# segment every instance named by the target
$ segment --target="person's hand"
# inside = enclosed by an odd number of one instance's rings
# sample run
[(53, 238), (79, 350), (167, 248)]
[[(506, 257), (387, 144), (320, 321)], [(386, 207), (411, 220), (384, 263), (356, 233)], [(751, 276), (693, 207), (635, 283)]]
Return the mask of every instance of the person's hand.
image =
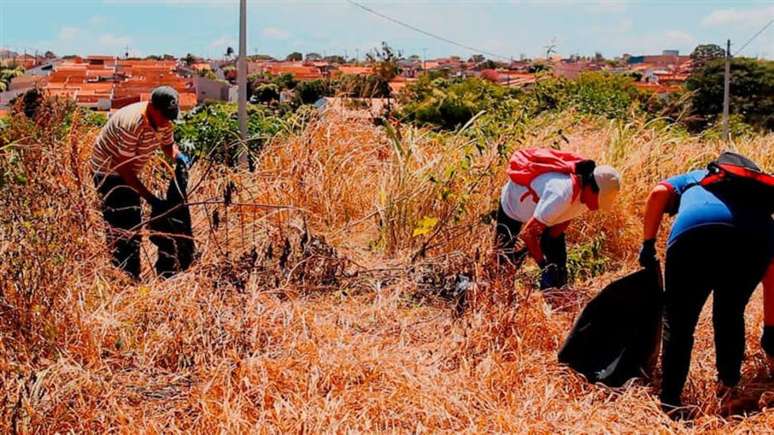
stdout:
[(659, 262), (656, 253), (656, 239), (650, 239), (643, 242), (639, 253), (639, 264), (644, 268), (652, 268), (657, 266)]
[(184, 153), (182, 152), (178, 152), (175, 158), (176, 163), (178, 163), (182, 165), (186, 168), (190, 168), (192, 161), (190, 157)]

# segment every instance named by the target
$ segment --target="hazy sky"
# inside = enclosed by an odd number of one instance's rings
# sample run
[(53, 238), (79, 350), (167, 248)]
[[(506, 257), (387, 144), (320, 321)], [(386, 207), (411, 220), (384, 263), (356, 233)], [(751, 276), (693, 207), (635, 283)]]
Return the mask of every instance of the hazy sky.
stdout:
[[(699, 43), (709, 42), (723, 44), (728, 37), (738, 48), (774, 17), (774, 1), (683, 1), (565, 0), (461, 1), (455, 0), (392, 1), (358, 1), (381, 13), (460, 43), (507, 57), (539, 57), (553, 40), (559, 53), (589, 55), (599, 51), (610, 57), (626, 52), (634, 54), (658, 53), (664, 49), (677, 49), (687, 54)], [(127, 45), (133, 56), (168, 53), (180, 56), (188, 52), (213, 57), (221, 57), (228, 45), (237, 49), (238, 31), (238, 0), (0, 0), (0, 46), (20, 51), (51, 50), (58, 54), (97, 54), (122, 55)], [(432, 38), (368, 13), (343, 0), (304, 0), (270, 1), (248, 0), (248, 52), (283, 56), (292, 51), (355, 55), (359, 49), (360, 57), (384, 40), (407, 55), (426, 53), (429, 58), (453, 54), (469, 56), (472, 52)], [(774, 58), (774, 28), (773, 24), (743, 51), (744, 55)]]

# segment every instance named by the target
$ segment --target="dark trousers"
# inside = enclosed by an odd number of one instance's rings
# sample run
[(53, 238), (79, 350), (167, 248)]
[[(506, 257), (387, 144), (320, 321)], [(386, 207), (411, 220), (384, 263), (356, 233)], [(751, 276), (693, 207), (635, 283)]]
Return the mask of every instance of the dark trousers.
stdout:
[(107, 225), (107, 239), (113, 258), (112, 262), (116, 266), (121, 268), (135, 279), (140, 277), (140, 251), (141, 237), (139, 232), (142, 219), (142, 215), (139, 194), (132, 188), (125, 184), (122, 178), (116, 175), (107, 175), (96, 174), (93, 179), (102, 200), (102, 213)]
[[(542, 235), (540, 242), (547, 264), (553, 264), (556, 268), (545, 270), (541, 279), (541, 288), (560, 287), (567, 283), (567, 274), (566, 270), (567, 256), (566, 239), (564, 234), (554, 238), (550, 236), (550, 228), (547, 228)], [(499, 260), (503, 263), (512, 263), (518, 266), (527, 254), (526, 250), (516, 251), (515, 246), (523, 224), (507, 216), (500, 204), (497, 212), (496, 219), (495, 242)], [(546, 274), (556, 275), (550, 277)]]
[(740, 381), (740, 369), (745, 349), (745, 333), (744, 316), (745, 308), (754, 290), (763, 277), (770, 258), (766, 234), (745, 233), (729, 226), (707, 226), (694, 229), (683, 235), (667, 250), (665, 272), (665, 302), (662, 364), (663, 372), (661, 400), (666, 404), (679, 405), (681, 393), (688, 374), (695, 329), (699, 316), (709, 294), (713, 291), (713, 322), (718, 379), (728, 386), (734, 386)]

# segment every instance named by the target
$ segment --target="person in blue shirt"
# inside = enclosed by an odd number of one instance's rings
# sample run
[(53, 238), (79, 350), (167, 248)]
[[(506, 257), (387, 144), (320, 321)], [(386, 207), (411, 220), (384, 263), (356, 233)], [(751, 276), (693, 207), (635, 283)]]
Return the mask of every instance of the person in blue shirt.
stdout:
[[(676, 215), (667, 243), (665, 262), (665, 295), (661, 402), (666, 411), (681, 407), (681, 395), (688, 373), (693, 343), (693, 336), (702, 308), (711, 292), (713, 293), (713, 319), (716, 353), (716, 364), (719, 380), (718, 393), (725, 396), (740, 381), (740, 371), (745, 349), (745, 331), (744, 316), (745, 308), (755, 288), (764, 278), (764, 302), (768, 312), (774, 313), (774, 264), (771, 259), (774, 248), (774, 222), (769, 211), (755, 206), (754, 202), (738, 200), (741, 195), (714, 193), (698, 184), (707, 175), (707, 170), (697, 170), (669, 178), (656, 186), (649, 195), (644, 218), (644, 239), (639, 258), (642, 267), (657, 267), (656, 238), (662, 218), (665, 213)], [(764, 343), (765, 352), (772, 353), (774, 349)], [(774, 315), (766, 318), (774, 328)]]

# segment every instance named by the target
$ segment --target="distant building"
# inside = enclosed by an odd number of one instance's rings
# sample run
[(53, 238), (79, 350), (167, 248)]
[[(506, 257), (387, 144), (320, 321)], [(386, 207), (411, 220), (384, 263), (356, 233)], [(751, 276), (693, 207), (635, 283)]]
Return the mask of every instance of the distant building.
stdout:
[(588, 71), (597, 71), (601, 69), (600, 65), (587, 61), (579, 61), (575, 62), (561, 62), (554, 64), (552, 69), (554, 76), (561, 77), (573, 80), (579, 77), (581, 73)]
[(21, 90), (25, 91), (37, 87), (44, 87), (47, 81), (45, 76), (26, 75), (13, 78), (10, 83), (8, 89), (9, 91), (17, 90)]
[(237, 100), (235, 99), (231, 99), (232, 94), (236, 94), (231, 90), (238, 87), (232, 85), (225, 81), (208, 79), (204, 77), (194, 76), (193, 78), (193, 82), (196, 93), (196, 99), (199, 104), (208, 101), (217, 101), (232, 102)]

